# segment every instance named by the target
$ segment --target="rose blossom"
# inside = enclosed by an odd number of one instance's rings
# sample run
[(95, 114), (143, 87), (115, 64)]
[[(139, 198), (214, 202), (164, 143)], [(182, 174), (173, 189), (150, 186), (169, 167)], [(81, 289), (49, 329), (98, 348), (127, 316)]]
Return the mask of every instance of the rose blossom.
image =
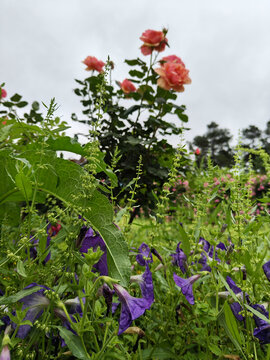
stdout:
[(191, 83), (191, 79), (189, 77), (189, 70), (186, 69), (185, 66), (179, 63), (172, 62), (168, 62), (163, 64), (160, 68), (155, 69), (155, 71), (160, 77), (157, 81), (157, 85), (162, 88), (166, 90), (168, 90), (172, 89), (178, 92), (183, 92), (184, 90), (184, 84), (189, 84)]
[(127, 79), (125, 79), (120, 85), (122, 90), (124, 91), (122, 92), (128, 93), (126, 94), (133, 92), (137, 91), (136, 90), (136, 88), (132, 82)]
[(170, 62), (180, 64), (184, 66), (185, 66), (185, 65), (182, 60), (178, 56), (174, 55), (172, 55), (164, 57), (160, 60), (161, 66), (165, 64), (164, 63)]
[(95, 57), (91, 56), (87, 56), (83, 62), (87, 67), (85, 70), (89, 71), (91, 70), (95, 70), (99, 72), (99, 73), (103, 72), (103, 66), (106, 64), (103, 61), (99, 60)]
[(200, 155), (201, 152), (199, 148), (196, 148), (195, 153), (194, 151), (195, 155)]
[(149, 55), (155, 50), (159, 52), (160, 52), (164, 51), (168, 40), (165, 36), (165, 34), (163, 31), (147, 30), (142, 34), (143, 35), (139, 38), (145, 43), (141, 46), (141, 51), (143, 55)]
[(7, 95), (7, 93), (5, 89), (1, 89), (0, 95), (0, 99), (3, 98), (5, 98)]

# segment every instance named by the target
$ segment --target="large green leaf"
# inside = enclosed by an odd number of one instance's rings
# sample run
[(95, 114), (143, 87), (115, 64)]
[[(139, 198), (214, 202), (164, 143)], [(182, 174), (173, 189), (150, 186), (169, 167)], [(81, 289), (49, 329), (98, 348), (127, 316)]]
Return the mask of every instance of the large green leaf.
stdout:
[(7, 297), (5, 296), (0, 297), (0, 305), (8, 305), (14, 303), (18, 301), (26, 296), (30, 295), (35, 292), (37, 292), (40, 288), (39, 286), (35, 286), (33, 287), (28, 289), (22, 290), (15, 294)]
[[(50, 194), (60, 200), (66, 205), (70, 205), (79, 209), (82, 215), (102, 237), (107, 247), (107, 256), (109, 276), (118, 279), (122, 285), (126, 286), (128, 284), (130, 275), (130, 265), (128, 247), (121, 232), (113, 223), (113, 209), (108, 199), (96, 190), (86, 196), (82, 196), (83, 188), (82, 184), (84, 180), (85, 170), (78, 165), (68, 160), (57, 158), (54, 152), (46, 150), (41, 153), (29, 151), (20, 154), (20, 158), (26, 159), (35, 171), (35, 177), (38, 184), (38, 190), (37, 199), (45, 199), (39, 194)], [(0, 202), (11, 201), (22, 201), (21, 197), (16, 198), (16, 195), (21, 193), (11, 178), (16, 176), (15, 159), (9, 156), (8, 152), (5, 152), (7, 157), (6, 162), (0, 162), (0, 171), (6, 175), (0, 179)], [(9, 173), (2, 168), (3, 164), (7, 166)], [(3, 184), (6, 179), (7, 183)]]
[(63, 327), (61, 326), (56, 327), (59, 329), (60, 335), (64, 340), (68, 347), (72, 353), (77, 359), (88, 360), (90, 359), (89, 355), (88, 355), (83, 346), (81, 339), (70, 331)]

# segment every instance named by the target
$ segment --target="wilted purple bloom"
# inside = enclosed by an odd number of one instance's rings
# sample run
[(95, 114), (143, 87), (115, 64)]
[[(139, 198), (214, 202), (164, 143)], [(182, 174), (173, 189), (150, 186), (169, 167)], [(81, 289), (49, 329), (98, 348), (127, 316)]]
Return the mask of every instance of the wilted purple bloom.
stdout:
[(114, 289), (118, 296), (121, 303), (121, 313), (119, 321), (119, 328), (118, 335), (122, 334), (127, 328), (131, 325), (132, 321), (138, 318), (143, 315), (146, 309), (148, 309), (149, 303), (146, 299), (142, 298), (136, 298), (130, 295), (122, 286), (118, 284), (114, 284)]
[(164, 263), (163, 260), (162, 256), (160, 255), (158, 251), (154, 248), (151, 248), (151, 253), (155, 255), (160, 261), (162, 263)]
[(100, 275), (104, 275), (106, 276), (108, 275), (107, 254), (107, 250), (106, 245), (102, 238), (99, 234), (94, 235), (94, 231), (90, 227), (86, 233), (81, 245), (80, 252), (85, 253), (87, 253), (89, 248), (93, 248), (94, 253), (96, 251), (99, 246), (103, 253), (99, 260), (93, 267), (98, 271), (99, 271)]
[[(253, 317), (255, 321), (257, 327), (254, 330), (253, 335), (259, 339), (261, 343), (265, 344), (269, 344), (270, 342), (270, 324), (264, 320), (253, 314)], [(256, 305), (252, 305), (253, 308), (261, 313), (269, 319), (269, 315), (268, 311), (263, 307), (265, 306), (258, 304), (254, 304)]]
[(194, 305), (195, 302), (193, 292), (192, 286), (194, 282), (200, 278), (200, 274), (194, 275), (186, 279), (180, 277), (174, 273), (173, 276), (174, 280), (176, 285), (180, 287), (183, 294), (186, 298), (187, 301), (192, 305)]
[(152, 256), (151, 251), (148, 245), (144, 243), (142, 243), (138, 249), (139, 254), (136, 257), (136, 259), (139, 265), (144, 266), (147, 264), (154, 262)]
[(148, 304), (146, 308), (149, 309), (154, 301), (154, 293), (152, 275), (152, 274), (147, 263), (146, 265), (146, 269), (144, 273), (140, 275), (136, 275), (131, 277), (131, 282), (137, 282), (139, 285), (141, 289), (142, 297), (146, 300), (147, 304)]
[[(115, 290), (111, 290), (111, 288), (105, 283), (104, 283), (99, 290), (99, 293), (104, 297), (106, 305), (107, 305), (107, 309), (106, 316), (108, 316), (111, 308), (112, 308), (112, 302), (114, 291)], [(117, 306), (115, 306), (113, 313), (116, 310)]]
[(270, 260), (268, 261), (262, 266), (265, 274), (268, 280), (270, 281)]
[(8, 347), (8, 345), (5, 345), (2, 350), (0, 356), (0, 360), (9, 360), (11, 359), (10, 355), (10, 351)]
[[(28, 286), (25, 289), (31, 288), (35, 286), (38, 286), (42, 288), (36, 292), (23, 298), (18, 301), (22, 303), (23, 303), (22, 310), (29, 308), (24, 319), (24, 320), (28, 320), (32, 323), (42, 315), (44, 309), (50, 305), (50, 301), (44, 294), (45, 290), (48, 290), (49, 288), (45, 286), (36, 284), (37, 283), (33, 283)], [(18, 338), (24, 339), (27, 335), (31, 328), (31, 326), (29, 325), (23, 325), (19, 327), (17, 334)]]
[(180, 247), (181, 242), (180, 244), (180, 242), (177, 244), (176, 253), (171, 254), (170, 256), (172, 256), (172, 264), (175, 265), (176, 265), (181, 269), (182, 273), (185, 273), (186, 271), (186, 263), (187, 257), (184, 252)]

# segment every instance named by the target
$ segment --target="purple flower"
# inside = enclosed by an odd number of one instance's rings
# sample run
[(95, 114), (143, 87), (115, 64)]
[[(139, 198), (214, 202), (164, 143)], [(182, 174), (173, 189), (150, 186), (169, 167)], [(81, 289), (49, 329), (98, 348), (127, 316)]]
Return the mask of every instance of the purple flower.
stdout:
[[(240, 314), (239, 314), (243, 309), (241, 305), (237, 302), (233, 302), (230, 306), (233, 313), (237, 320), (242, 321), (244, 320), (244, 317)], [(243, 296), (242, 290), (241, 290), (229, 276), (228, 277), (227, 275), (226, 280), (230, 288), (234, 293), (242, 298)]]
[(154, 262), (152, 256), (151, 251), (148, 245), (144, 243), (142, 243), (138, 249), (139, 254), (136, 257), (136, 259), (139, 265), (144, 266), (147, 264)]
[(173, 276), (174, 280), (176, 285), (180, 287), (183, 294), (186, 298), (186, 299), (192, 306), (195, 303), (194, 298), (192, 286), (194, 282), (200, 278), (200, 274), (194, 275), (186, 279), (180, 277), (174, 273)]
[(98, 234), (94, 235), (94, 231), (90, 227), (86, 233), (81, 245), (80, 252), (83, 253), (87, 253), (89, 248), (93, 248), (94, 253), (96, 251), (99, 246), (103, 253), (99, 260), (93, 267), (98, 271), (99, 271), (100, 275), (104, 275), (106, 276), (108, 275), (107, 254), (107, 250), (106, 245), (103, 240), (101, 236)]
[(10, 351), (9, 350), (8, 345), (5, 345), (2, 350), (0, 356), (0, 360), (9, 360), (11, 359), (10, 355)]
[[(45, 286), (36, 284), (37, 283), (33, 283), (28, 286), (25, 289), (31, 288), (35, 286), (38, 286), (43, 288), (39, 290), (38, 291), (19, 300), (19, 302), (23, 303), (22, 310), (29, 308), (24, 319), (24, 320), (28, 320), (32, 323), (42, 315), (44, 309), (49, 306), (50, 302), (50, 301), (44, 294), (45, 290), (48, 290), (49, 288)], [(18, 338), (24, 339), (30, 331), (31, 327), (30, 325), (23, 325), (19, 327), (17, 334)]]
[(265, 274), (268, 280), (270, 281), (270, 260), (268, 261), (262, 266)]
[(152, 275), (152, 274), (147, 263), (146, 265), (146, 269), (144, 273), (140, 275), (136, 275), (131, 277), (131, 282), (136, 282), (139, 284), (141, 291), (142, 296), (146, 301), (148, 305), (147, 304), (147, 309), (150, 309), (151, 306), (154, 301), (154, 293)]
[(130, 295), (122, 286), (118, 284), (113, 284), (115, 291), (118, 296), (121, 303), (121, 313), (119, 321), (119, 328), (118, 335), (122, 334), (127, 328), (131, 325), (132, 321), (138, 318), (144, 314), (145, 310), (149, 308), (149, 303), (147, 299), (141, 298), (136, 298)]
[[(199, 243), (202, 243), (204, 252), (201, 253), (201, 258), (198, 262), (202, 265), (201, 271), (207, 271), (211, 272), (212, 268), (208, 265), (207, 261), (213, 261), (214, 253), (214, 248), (213, 244), (212, 247), (209, 242), (203, 238), (201, 237), (199, 241)], [(225, 245), (223, 244), (225, 243), (220, 242), (216, 247), (216, 249), (219, 249), (225, 251), (227, 250)], [(221, 261), (218, 257), (217, 252), (216, 250), (215, 253), (215, 260), (219, 262)]]
[[(253, 335), (259, 339), (261, 343), (265, 344), (269, 344), (270, 342), (270, 324), (264, 320), (253, 314), (254, 319), (257, 327), (254, 330)], [(252, 305), (253, 308), (261, 313), (269, 319), (269, 315), (268, 311), (263, 307), (265, 306), (258, 304), (254, 304), (256, 305)]]
[(185, 273), (186, 271), (186, 263), (187, 257), (184, 252), (180, 247), (181, 242), (180, 244), (180, 242), (177, 244), (176, 253), (171, 254), (170, 256), (172, 256), (172, 264), (175, 265), (176, 265), (181, 269), (182, 273)]

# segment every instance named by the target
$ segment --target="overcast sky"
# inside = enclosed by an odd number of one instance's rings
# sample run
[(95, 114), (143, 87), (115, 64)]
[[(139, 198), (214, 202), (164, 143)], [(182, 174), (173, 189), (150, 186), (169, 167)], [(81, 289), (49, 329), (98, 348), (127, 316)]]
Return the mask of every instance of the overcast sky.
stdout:
[(121, 81), (127, 77), (128, 66), (122, 63), (124, 59), (141, 56), (139, 48), (142, 44), (139, 38), (146, 29), (160, 30), (164, 27), (169, 29), (167, 37), (170, 45), (161, 56), (175, 54), (182, 58), (190, 72), (192, 84), (186, 86), (185, 92), (179, 95), (178, 104), (186, 104), (190, 130), (185, 136), (189, 141), (196, 135), (204, 133), (209, 122), (216, 121), (220, 126), (229, 128), (236, 136), (239, 129), (254, 124), (263, 129), (270, 116), (270, 0), (264, 0), (106, 0), (45, 0), (0, 0), (0, 83), (5, 81), (8, 94), (21, 93), (27, 101), (39, 100), (48, 103), (53, 96), (61, 107), (58, 111), (63, 120), (69, 120), (71, 112), (81, 113), (79, 100), (72, 90), (76, 86), (73, 78), (82, 79), (87, 75), (81, 62), (89, 54), (105, 61), (108, 55), (116, 64), (112, 79)]

